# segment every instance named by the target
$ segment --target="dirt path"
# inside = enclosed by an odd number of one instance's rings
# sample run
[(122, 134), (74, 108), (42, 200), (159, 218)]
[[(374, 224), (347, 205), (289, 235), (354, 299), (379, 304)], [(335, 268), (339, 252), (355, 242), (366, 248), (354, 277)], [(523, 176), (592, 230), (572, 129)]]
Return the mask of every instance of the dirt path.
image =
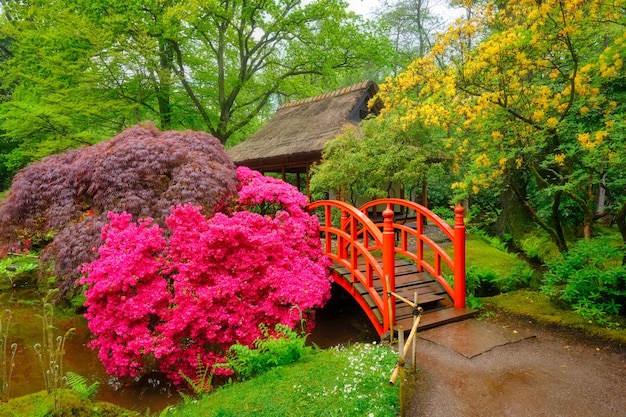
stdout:
[[(418, 342), (418, 380), (408, 402), (406, 416), (415, 417), (594, 417), (611, 417), (626, 416), (626, 348), (611, 347), (604, 343), (585, 340), (543, 329), (530, 322), (500, 319), (490, 321), (486, 327), (532, 336), (497, 346), (471, 357), (464, 356), (452, 345), (420, 338)], [(482, 337), (479, 329), (473, 337)], [(459, 347), (465, 345), (461, 339)]]

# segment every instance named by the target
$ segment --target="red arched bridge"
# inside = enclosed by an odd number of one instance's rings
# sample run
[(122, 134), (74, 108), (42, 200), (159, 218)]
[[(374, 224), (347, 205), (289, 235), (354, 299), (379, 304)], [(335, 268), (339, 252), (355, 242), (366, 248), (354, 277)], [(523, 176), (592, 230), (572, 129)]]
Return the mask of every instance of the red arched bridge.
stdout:
[(323, 244), (327, 254), (334, 263), (334, 281), (351, 294), (364, 310), (380, 336), (400, 326), (405, 330), (411, 330), (415, 309), (410, 304), (416, 299), (423, 312), (419, 328), (423, 329), (465, 318), (476, 313), (465, 306), (465, 231), (462, 206), (455, 208), (455, 223), (453, 228), (424, 206), (406, 200), (389, 198), (369, 202), (358, 209), (344, 202), (333, 200), (316, 201), (308, 205), (309, 212), (319, 217)]

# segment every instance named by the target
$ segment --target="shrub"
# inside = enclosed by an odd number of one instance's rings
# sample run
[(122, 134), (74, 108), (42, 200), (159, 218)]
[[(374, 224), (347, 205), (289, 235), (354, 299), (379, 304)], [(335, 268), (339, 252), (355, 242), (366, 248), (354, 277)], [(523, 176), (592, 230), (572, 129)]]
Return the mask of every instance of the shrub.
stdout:
[(252, 346), (237, 344), (231, 346), (227, 354), (228, 364), (228, 368), (232, 369), (241, 380), (249, 379), (254, 376), (258, 375), (274, 367), (286, 365), (296, 361), (305, 353), (312, 349), (305, 346), (306, 338), (304, 335), (293, 330), (286, 326), (280, 324), (275, 326), (274, 331), (270, 332), (268, 327), (264, 325), (261, 326), (262, 336), (253, 342)]
[(526, 235), (516, 243), (524, 254), (529, 258), (536, 261), (544, 262), (553, 257), (559, 254), (558, 249), (548, 234), (543, 230), (536, 228)]
[(544, 279), (541, 291), (554, 299), (561, 301), (572, 307), (582, 317), (595, 320), (601, 324), (610, 324), (610, 315), (624, 314), (624, 303), (626, 299), (626, 267), (622, 263), (624, 248), (615, 246), (608, 238), (583, 239), (574, 244), (568, 252), (546, 262), (548, 270), (544, 275)]
[(504, 292), (508, 292), (528, 287), (530, 284), (534, 274), (533, 270), (524, 261), (516, 260), (505, 274), (499, 272), (488, 266), (482, 266), (472, 265), (467, 268), (466, 273), (466, 286), (468, 294), (477, 297), (493, 296)]
[(176, 204), (191, 203), (202, 206), (204, 214), (209, 215), (236, 194), (236, 181), (235, 166), (227, 156), (218, 140), (203, 132), (160, 131), (150, 124), (130, 128), (111, 139), (92, 146), (49, 157), (30, 165), (15, 176), (11, 189), (0, 204), (0, 244), (21, 241), (31, 241), (36, 249), (43, 248), (42, 261), (58, 277), (57, 284), (64, 296), (73, 296), (74, 282), (80, 276), (77, 267), (94, 259), (96, 255), (91, 249), (100, 245), (100, 230), (107, 221), (107, 212), (126, 212), (138, 217), (151, 217), (157, 224), (164, 226), (171, 207)]
[(467, 267), (466, 274), (466, 286), (468, 294), (478, 297), (492, 296), (499, 293), (496, 283), (498, 279), (498, 276), (495, 270), (487, 266), (481, 267), (474, 265)]
[[(324, 305), (330, 294), (329, 262), (321, 250), (317, 218), (309, 216), (302, 208), (307, 199), (287, 184), (261, 175), (246, 168), (239, 168), (240, 199), (224, 208), (228, 213), (218, 213), (209, 218), (202, 215), (200, 207), (189, 204), (176, 206), (167, 220), (168, 232), (148, 218), (132, 223), (130, 214), (108, 214), (111, 222), (102, 229), (104, 244), (99, 249), (99, 259), (85, 265), (83, 270), (87, 275), (80, 281), (87, 286), (86, 301), (88, 325), (96, 337), (90, 346), (99, 351), (99, 356), (108, 372), (119, 377), (134, 377), (156, 366), (175, 383), (183, 383), (182, 375), (193, 375), (198, 363), (209, 366), (224, 362), (227, 350), (234, 344), (250, 345), (261, 336), (260, 325), (273, 326), (280, 324), (293, 328), (299, 323), (303, 311), (305, 320), (311, 327), (312, 309)], [(227, 369), (218, 366), (214, 372), (225, 374)], [(272, 206), (271, 214), (258, 212)]]

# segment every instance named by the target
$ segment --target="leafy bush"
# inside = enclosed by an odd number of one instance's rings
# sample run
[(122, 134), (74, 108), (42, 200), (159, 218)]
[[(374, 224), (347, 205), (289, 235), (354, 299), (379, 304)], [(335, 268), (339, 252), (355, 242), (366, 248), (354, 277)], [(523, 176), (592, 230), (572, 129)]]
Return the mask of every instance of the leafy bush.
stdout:
[(25, 253), (27, 254), (15, 255), (10, 255), (3, 259), (0, 259), (0, 290), (6, 287), (13, 288), (28, 284), (35, 281), (38, 259), (36, 255)]
[(503, 277), (497, 281), (497, 286), (501, 292), (508, 292), (529, 287), (535, 276), (535, 271), (525, 262), (520, 260), (515, 262), (509, 272)]
[(552, 240), (546, 232), (535, 228), (532, 232), (526, 235), (518, 242), (516, 242), (522, 252), (531, 259), (544, 262), (554, 256), (558, 255), (558, 249)]
[(466, 273), (466, 287), (468, 294), (478, 297), (490, 296), (499, 293), (496, 283), (498, 279), (497, 273), (491, 268), (487, 266), (481, 267), (473, 265), (467, 268)]
[(432, 212), (441, 218), (446, 221), (454, 221), (455, 217), (455, 213), (454, 213), (453, 209), (447, 206), (438, 206), (432, 208)]
[[(234, 344), (250, 345), (261, 336), (260, 325), (274, 326), (279, 323), (292, 328), (300, 323), (302, 311), (310, 329), (313, 308), (322, 306), (330, 296), (329, 262), (321, 249), (317, 219), (304, 211), (305, 197), (289, 185), (245, 168), (239, 168), (239, 200), (225, 207), (229, 214), (218, 213), (207, 219), (199, 207), (189, 204), (176, 206), (166, 221), (169, 229), (167, 233), (149, 218), (133, 223), (130, 214), (108, 214), (111, 222), (102, 229), (103, 246), (99, 248), (99, 259), (83, 266), (84, 277), (80, 283), (87, 285), (86, 301), (88, 325), (96, 337), (90, 346), (97, 351), (108, 373), (121, 377), (134, 377), (151, 370), (152, 363), (177, 384), (185, 381), (180, 375), (194, 375), (197, 363), (211, 366), (226, 361), (225, 352)], [(267, 202), (281, 210), (264, 215), (245, 210), (257, 210)], [(215, 368), (216, 374), (227, 374), (226, 368)]]
[(469, 234), (476, 236), (482, 239), (486, 242), (491, 246), (504, 252), (508, 251), (505, 243), (511, 239), (511, 235), (504, 235), (501, 237), (496, 236), (492, 236), (482, 229), (477, 227), (471, 227), (467, 230)]
[(245, 380), (262, 373), (274, 367), (285, 365), (296, 361), (311, 348), (305, 346), (306, 339), (305, 335), (297, 332), (286, 326), (278, 324), (271, 333), (266, 325), (261, 325), (262, 337), (255, 340), (252, 346), (242, 345), (238, 343), (230, 347), (227, 357), (228, 359), (228, 367), (243, 380)]
[(480, 266), (472, 265), (467, 268), (466, 273), (466, 285), (467, 291), (471, 296), (480, 297), (490, 296), (523, 288), (525, 288), (529, 286), (534, 274), (533, 270), (524, 261), (515, 261), (511, 268), (506, 274), (498, 274), (495, 270), (488, 266)]
[(546, 262), (548, 270), (544, 275), (544, 280), (540, 290), (545, 294), (570, 306), (583, 317), (591, 320), (595, 320), (601, 324), (610, 324), (610, 316), (625, 312), (624, 305), (626, 298), (626, 267), (622, 263), (625, 248), (616, 246), (607, 238), (593, 238), (579, 241), (566, 253)]
[(138, 217), (151, 217), (157, 224), (164, 226), (171, 207), (176, 204), (191, 203), (202, 206), (204, 214), (209, 215), (236, 193), (236, 181), (235, 166), (225, 153), (219, 141), (206, 133), (189, 131), (182, 132), (172, 131), (161, 132), (151, 125), (131, 127), (112, 139), (91, 146), (46, 158), (25, 168), (15, 176), (10, 190), (0, 204), (0, 244), (33, 240), (37, 236), (43, 249), (41, 260), (58, 278), (57, 283), (63, 296), (70, 296), (75, 288), (74, 282), (80, 275), (77, 268), (98, 256), (91, 249), (100, 245), (100, 229), (107, 223), (107, 212), (126, 212)]

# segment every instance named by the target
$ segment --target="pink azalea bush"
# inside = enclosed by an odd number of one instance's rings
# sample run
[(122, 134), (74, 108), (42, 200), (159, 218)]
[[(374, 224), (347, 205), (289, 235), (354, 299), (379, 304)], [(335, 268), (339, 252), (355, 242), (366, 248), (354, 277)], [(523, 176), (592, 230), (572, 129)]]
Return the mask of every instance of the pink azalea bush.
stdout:
[[(99, 356), (108, 373), (121, 377), (135, 377), (158, 368), (176, 383), (183, 383), (183, 375), (193, 378), (198, 362), (210, 366), (225, 361), (225, 353), (234, 343), (249, 345), (262, 335), (259, 325), (264, 324), (272, 328), (279, 323), (295, 328), (303, 318), (310, 331), (312, 324), (312, 311), (326, 302), (330, 294), (329, 262), (321, 249), (317, 218), (309, 215), (303, 208), (307, 199), (293, 187), (245, 168), (238, 168), (239, 198), (227, 213), (218, 213), (207, 219), (199, 206), (188, 204), (175, 206), (166, 221), (169, 234), (148, 218), (134, 223), (130, 214), (109, 213), (110, 222), (102, 230), (103, 245), (98, 249), (99, 259), (83, 266), (84, 277), (79, 281), (86, 286), (86, 317), (95, 338), (89, 346), (99, 351)], [(215, 374), (228, 373), (228, 369), (215, 367)]]

